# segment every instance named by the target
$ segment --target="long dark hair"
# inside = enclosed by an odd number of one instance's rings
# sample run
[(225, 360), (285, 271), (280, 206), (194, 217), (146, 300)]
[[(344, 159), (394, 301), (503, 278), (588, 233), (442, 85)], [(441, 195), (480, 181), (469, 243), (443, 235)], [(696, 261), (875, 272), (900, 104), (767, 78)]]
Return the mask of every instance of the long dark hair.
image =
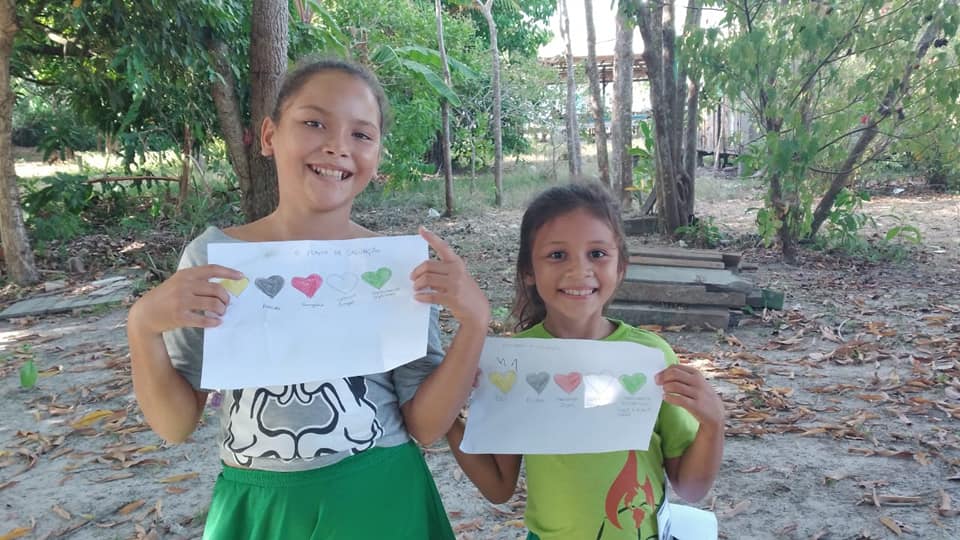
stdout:
[(629, 257), (622, 225), (620, 205), (605, 186), (595, 181), (568, 184), (547, 189), (534, 198), (523, 215), (520, 233), (520, 245), (517, 257), (514, 302), (511, 315), (515, 321), (514, 331), (524, 331), (543, 321), (546, 316), (546, 307), (534, 284), (526, 284), (527, 279), (533, 275), (532, 250), (534, 238), (539, 229), (551, 220), (576, 210), (583, 209), (609, 226), (614, 235), (618, 250), (618, 271), (622, 274), (626, 269)]

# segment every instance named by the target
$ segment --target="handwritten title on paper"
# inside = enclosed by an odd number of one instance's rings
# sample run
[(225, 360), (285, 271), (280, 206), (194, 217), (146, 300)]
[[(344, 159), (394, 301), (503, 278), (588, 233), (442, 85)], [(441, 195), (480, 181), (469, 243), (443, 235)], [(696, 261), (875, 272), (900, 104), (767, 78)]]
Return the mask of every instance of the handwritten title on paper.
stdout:
[(209, 244), (208, 262), (233, 268), (245, 274), (240, 280), (220, 280), (232, 299), (219, 327), (205, 331), (202, 385), (206, 388), (237, 388), (296, 383), (382, 372), (425, 355), (429, 306), (415, 301), (409, 273), (427, 258), (427, 243), (417, 235), (333, 241), (309, 241)]

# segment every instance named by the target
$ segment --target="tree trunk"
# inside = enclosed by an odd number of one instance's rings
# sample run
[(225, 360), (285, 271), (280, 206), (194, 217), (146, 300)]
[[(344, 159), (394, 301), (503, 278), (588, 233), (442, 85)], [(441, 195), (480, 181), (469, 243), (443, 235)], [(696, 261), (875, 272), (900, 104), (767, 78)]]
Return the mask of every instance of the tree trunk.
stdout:
[[(441, 117), (442, 122), (441, 145), (441, 153), (445, 190), (445, 201), (446, 207), (445, 216), (450, 217), (454, 215), (454, 201), (452, 167), (450, 141), (451, 137), (450, 126), (450, 105), (446, 99), (441, 98)], [(444, 39), (441, 0), (435, 0), (435, 12), (439, 51), (445, 84), (452, 89), (452, 80), (449, 69)]]
[(891, 87), (885, 95), (875, 116), (871, 118), (868, 127), (863, 131), (842, 165), (839, 172), (835, 175), (828, 190), (819, 203), (814, 213), (809, 238), (814, 237), (830, 213), (837, 196), (847, 184), (851, 177), (853, 172), (871, 143), (879, 133), (878, 124), (891, 115), (897, 109), (896, 104), (907, 92), (912, 74), (941, 30), (943, 21), (942, 15), (938, 15), (926, 28), (918, 42), (914, 57), (909, 59), (900, 80), (899, 84)]
[(613, 172), (612, 182), (616, 191), (620, 193), (621, 203), (625, 209), (629, 209), (634, 198), (629, 188), (633, 185), (633, 175), (632, 158), (629, 152), (632, 146), (632, 92), (634, 55), (633, 50), (633, 27), (628, 13), (621, 9), (616, 15), (616, 35), (614, 61), (614, 90), (611, 135), (611, 158)]
[(278, 204), (278, 190), (275, 164), (261, 153), (260, 131), (263, 120), (270, 114), (275, 102), (287, 68), (289, 6), (287, 0), (253, 0), (251, 16), (250, 68), (251, 95), (250, 100), (252, 140), (247, 152), (251, 180), (248, 191), (243, 192), (243, 206), (246, 217), (250, 220), (256, 220), (272, 212)]
[(12, 149), (12, 116), (14, 97), (10, 83), (10, 65), (13, 47), (14, 37), (18, 29), (15, 3), (11, 0), (0, 0), (0, 241), (2, 241), (3, 255), (11, 280), (21, 286), (38, 281), (38, 274), (21, 212), (19, 187), (14, 164)]
[[(686, 103), (684, 104), (682, 94), (678, 91), (678, 109), (680, 113), (677, 123), (678, 127), (684, 125), (683, 115), (686, 114), (685, 128), (681, 128), (682, 147), (679, 183), (678, 190), (681, 196), (680, 205), (681, 218), (687, 222), (691, 222), (694, 215), (695, 199), (695, 177), (697, 158), (697, 133), (699, 117), (699, 82), (702, 70), (695, 63), (687, 68), (681, 69), (678, 76), (678, 86), (687, 83)], [(690, 35), (700, 27), (702, 10), (700, 6), (700, 0), (689, 0), (684, 26), (684, 35)]]
[[(657, 208), (662, 229), (671, 235), (680, 227), (689, 224), (692, 215), (685, 210), (693, 205), (692, 196), (693, 178), (687, 178), (682, 152), (683, 144), (684, 106), (683, 95), (677, 91), (681, 84), (675, 58), (676, 42), (674, 2), (662, 2), (655, 8), (645, 4), (637, 5), (636, 19), (644, 44), (643, 58), (650, 78), (650, 102), (653, 109), (654, 149), (657, 170), (656, 175)], [(695, 2), (689, 9), (697, 9)]]
[(495, 154), (494, 161), (495, 205), (499, 208), (503, 203), (502, 168), (503, 159), (502, 140), (502, 128), (501, 111), (502, 107), (500, 81), (500, 63), (497, 36), (497, 27), (492, 15), (493, 0), (487, 0), (486, 3), (476, 0), (488, 25), (492, 60), (491, 84), (493, 93), (493, 124), (494, 146)]
[(253, 192), (247, 148), (252, 143), (253, 133), (252, 127), (245, 130), (243, 125), (240, 101), (236, 93), (237, 84), (230, 66), (226, 44), (214, 38), (207, 42), (207, 49), (213, 61), (213, 68), (220, 77), (214, 77), (211, 84), (211, 93), (216, 110), (221, 134), (225, 142), (228, 157), (233, 167), (242, 194)]
[(576, 94), (575, 65), (573, 59), (571, 38), (569, 32), (569, 13), (566, 0), (560, 0), (561, 20), (561, 34), (565, 42), (566, 70), (566, 83), (567, 87), (566, 102), (566, 118), (568, 167), (571, 179), (577, 179), (581, 176), (582, 170), (579, 135), (576, 105)]
[(607, 151), (607, 141), (604, 117), (604, 105), (596, 62), (596, 35), (593, 18), (593, 0), (584, 0), (587, 37), (587, 63), (586, 68), (592, 100), (592, 109), (596, 134), (597, 156), (598, 171), (601, 182), (612, 188)]

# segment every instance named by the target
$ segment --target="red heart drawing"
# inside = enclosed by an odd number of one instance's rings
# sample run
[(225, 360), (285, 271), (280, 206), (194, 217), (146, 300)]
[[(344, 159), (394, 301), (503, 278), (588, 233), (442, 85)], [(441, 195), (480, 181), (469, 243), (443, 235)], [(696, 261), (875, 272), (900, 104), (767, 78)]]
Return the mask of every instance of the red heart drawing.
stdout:
[(306, 277), (296, 277), (292, 278), (291, 283), (293, 287), (300, 291), (308, 297), (312, 298), (318, 289), (322, 286), (323, 280), (321, 276), (317, 274), (312, 274)]
[(568, 394), (572, 393), (582, 383), (582, 375), (578, 372), (571, 372), (567, 374), (555, 374), (553, 378), (556, 384)]

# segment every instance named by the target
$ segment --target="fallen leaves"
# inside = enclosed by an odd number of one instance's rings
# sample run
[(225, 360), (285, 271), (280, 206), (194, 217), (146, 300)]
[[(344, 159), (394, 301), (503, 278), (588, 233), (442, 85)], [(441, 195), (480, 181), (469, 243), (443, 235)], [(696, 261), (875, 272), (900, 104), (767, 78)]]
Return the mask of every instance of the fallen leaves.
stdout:
[(950, 496), (943, 489), (939, 490), (940, 500), (937, 510), (940, 516), (947, 517), (954, 517), (960, 515), (960, 510), (954, 509), (952, 508), (952, 504)]
[(192, 473), (187, 473), (170, 476), (163, 478), (158, 481), (161, 483), (177, 483), (198, 478), (200, 474), (197, 472), (190, 472)]
[(880, 517), (880, 522), (886, 527), (893, 532), (898, 536), (903, 535), (903, 530), (900, 525), (897, 521), (887, 516)]
[(12, 540), (24, 537), (29, 534), (33, 531), (33, 527), (17, 527), (0, 536), (0, 540)]

